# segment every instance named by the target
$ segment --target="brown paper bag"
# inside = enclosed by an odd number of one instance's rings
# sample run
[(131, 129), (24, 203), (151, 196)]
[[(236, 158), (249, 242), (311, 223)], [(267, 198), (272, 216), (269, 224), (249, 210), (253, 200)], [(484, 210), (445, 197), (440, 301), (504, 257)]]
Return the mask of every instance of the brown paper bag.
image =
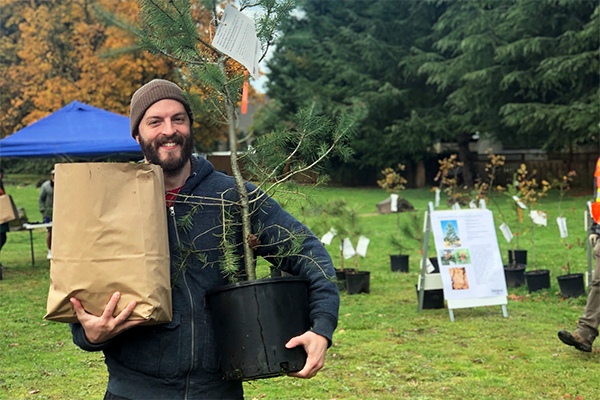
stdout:
[(19, 218), (19, 215), (16, 208), (11, 196), (6, 194), (0, 196), (0, 224), (15, 220)]
[(55, 165), (52, 253), (50, 273), (50, 286), (45, 319), (60, 322), (78, 322), (76, 315), (69, 300), (71, 296), (79, 299), (87, 312), (97, 316), (101, 315), (112, 294), (119, 290), (121, 296), (114, 314), (118, 315), (133, 299), (138, 303), (129, 319), (136, 320), (148, 320), (147, 324), (169, 322), (172, 318), (172, 312), (168, 239), (165, 200), (165, 190), (162, 169), (158, 166), (147, 164), (103, 163), (72, 163)]

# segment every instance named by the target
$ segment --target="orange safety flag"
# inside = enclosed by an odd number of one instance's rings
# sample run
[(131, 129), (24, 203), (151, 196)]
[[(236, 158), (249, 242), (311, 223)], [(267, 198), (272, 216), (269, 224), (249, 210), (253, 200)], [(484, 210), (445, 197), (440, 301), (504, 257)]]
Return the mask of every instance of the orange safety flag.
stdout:
[(596, 186), (595, 201), (591, 205), (591, 211), (592, 217), (596, 223), (600, 223), (600, 158), (599, 158), (596, 165), (596, 170), (594, 175), (596, 180)]
[(242, 92), (241, 111), (242, 115), (247, 113), (248, 99), (249, 84), (248, 79), (248, 72), (245, 68), (244, 73), (245, 80), (244, 78), (244, 80)]

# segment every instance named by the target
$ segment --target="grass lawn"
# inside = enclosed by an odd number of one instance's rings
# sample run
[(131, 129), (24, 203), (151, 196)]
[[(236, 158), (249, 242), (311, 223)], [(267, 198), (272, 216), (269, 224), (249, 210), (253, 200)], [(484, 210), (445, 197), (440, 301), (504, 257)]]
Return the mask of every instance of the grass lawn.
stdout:
[[(549, 214), (548, 226), (535, 229), (535, 250), (538, 268), (550, 269), (552, 287), (547, 291), (528, 294), (526, 287), (509, 290), (508, 318), (503, 318), (499, 306), (455, 310), (456, 322), (450, 322), (447, 309), (429, 310), (418, 313), (415, 289), (419, 251), (417, 243), (406, 238), (406, 244), (411, 246), (409, 274), (391, 273), (389, 255), (396, 253), (387, 239), (395, 231), (396, 215), (378, 215), (374, 205), (388, 196), (380, 189), (325, 188), (312, 193), (319, 200), (343, 199), (358, 210), (365, 235), (372, 240), (366, 258), (360, 260), (360, 269), (371, 271), (371, 293), (351, 296), (342, 293), (339, 325), (324, 368), (312, 381), (284, 377), (245, 383), (246, 399), (256, 399), (577, 399), (600, 400), (600, 352), (582, 353), (561, 343), (555, 335), (559, 329), (573, 329), (585, 305), (585, 297), (564, 300), (559, 296), (556, 276), (564, 274), (565, 250), (560, 240), (556, 223), (559, 196), (553, 194), (543, 199), (540, 208)], [(85, 352), (73, 345), (68, 325), (43, 321), (49, 284), (49, 263), (45, 258), (45, 230), (36, 230), (34, 234), (36, 265), (32, 269), (28, 232), (11, 232), (1, 255), (5, 278), (0, 284), (0, 399), (101, 399), (105, 390), (107, 375), (102, 354)], [(37, 208), (38, 189), (34, 185), (12, 184), (10, 176), (5, 186), (19, 207), (25, 207), (31, 222), (42, 220)], [(589, 196), (569, 196), (564, 201), (571, 241), (584, 240), (583, 211)], [(296, 202), (290, 202), (290, 210), (320, 236), (329, 229), (318, 218), (302, 212)], [(434, 195), (428, 190), (406, 190), (403, 195), (422, 213)], [(574, 272), (584, 272), (587, 267), (585, 248), (576, 246), (570, 252)], [(511, 205), (504, 197), (498, 197), (513, 229), (514, 221)], [(506, 263), (508, 245), (498, 229), (497, 233), (503, 259)], [(521, 247), (531, 251), (530, 230), (521, 234)], [(328, 246), (335, 263), (339, 264), (338, 243)], [(409, 223), (410, 214), (401, 214), (402, 221)], [(498, 227), (497, 211), (490, 204)]]

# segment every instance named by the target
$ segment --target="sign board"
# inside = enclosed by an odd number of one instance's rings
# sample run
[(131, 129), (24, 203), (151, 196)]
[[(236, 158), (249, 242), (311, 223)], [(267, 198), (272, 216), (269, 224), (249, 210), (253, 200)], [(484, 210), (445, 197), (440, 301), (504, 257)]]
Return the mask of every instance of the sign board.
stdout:
[[(451, 321), (454, 321), (453, 309), (495, 305), (501, 305), (504, 317), (508, 316), (506, 307), (507, 303), (507, 292), (503, 266), (491, 211), (483, 209), (435, 211), (431, 201), (426, 215), (425, 230), (425, 240), (423, 254), (424, 259), (428, 252), (430, 231), (433, 234), (445, 298), (447, 302)], [(419, 312), (422, 312), (423, 292), (422, 286), (419, 291)], [(421, 269), (421, 282), (427, 282), (425, 270)]]
[(493, 220), (492, 212), (488, 210), (469, 209), (458, 211), (451, 210), (445, 211), (435, 211), (431, 216), (431, 223), (446, 300), (506, 296), (507, 292), (503, 266)]

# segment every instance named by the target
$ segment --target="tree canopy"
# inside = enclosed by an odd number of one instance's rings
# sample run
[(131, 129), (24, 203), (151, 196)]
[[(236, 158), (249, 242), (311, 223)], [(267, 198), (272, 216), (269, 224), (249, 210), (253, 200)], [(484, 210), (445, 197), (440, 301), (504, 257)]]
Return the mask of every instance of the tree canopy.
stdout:
[(472, 135), (478, 132), (501, 140), (507, 146), (539, 147), (560, 152), (574, 145), (586, 145), (598, 140), (599, 106), (599, 2), (592, 0), (505, 0), (347, 1), (343, 3), (301, 0), (296, 17), (284, 26), (273, 57), (268, 64), (269, 70), (268, 95), (275, 100), (257, 119), (255, 127), (259, 132), (290, 120), (295, 110), (307, 102), (315, 100), (322, 104), (323, 112), (335, 113), (341, 110), (353, 110), (360, 117), (358, 138), (352, 143), (356, 156), (348, 167), (378, 170), (400, 162), (423, 160), (435, 141), (456, 141), (464, 148)]

